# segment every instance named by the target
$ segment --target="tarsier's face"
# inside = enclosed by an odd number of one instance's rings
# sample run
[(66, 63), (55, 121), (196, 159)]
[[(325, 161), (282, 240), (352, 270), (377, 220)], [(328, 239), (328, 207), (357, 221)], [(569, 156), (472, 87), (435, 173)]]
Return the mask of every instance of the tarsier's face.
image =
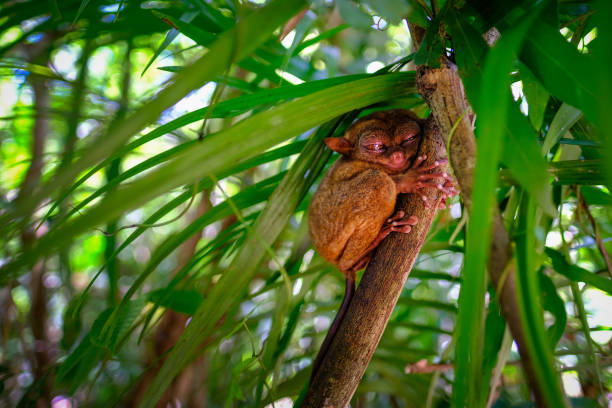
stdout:
[(376, 112), (360, 119), (349, 128), (343, 137), (330, 137), (325, 139), (326, 145), (331, 149), (341, 154), (346, 158), (372, 163), (381, 166), (389, 173), (401, 173), (410, 167), (416, 157), (422, 135), (420, 120), (411, 111), (403, 109), (392, 109), (392, 110)]
[(422, 134), (421, 126), (414, 118), (401, 114), (396, 110), (372, 115), (357, 122), (346, 134), (355, 138), (352, 155), (353, 159), (365, 161), (382, 165), (392, 173), (404, 171), (411, 165), (416, 156)]
[(407, 169), (410, 165), (415, 157), (418, 149), (421, 133), (419, 123), (412, 121), (390, 128), (384, 128), (375, 123), (361, 131), (354, 153), (354, 158), (360, 160), (376, 163), (382, 165), (392, 171), (401, 171)]

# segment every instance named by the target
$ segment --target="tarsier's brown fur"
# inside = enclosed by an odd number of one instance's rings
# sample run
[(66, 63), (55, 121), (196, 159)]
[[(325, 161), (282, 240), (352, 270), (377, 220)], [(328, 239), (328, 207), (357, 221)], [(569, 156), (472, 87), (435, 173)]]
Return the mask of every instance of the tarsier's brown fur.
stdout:
[[(418, 221), (415, 216), (406, 217), (401, 211), (393, 215), (397, 197), (401, 193), (417, 193), (425, 187), (437, 188), (447, 195), (454, 195), (455, 191), (450, 176), (438, 170), (431, 174), (430, 170), (438, 168), (444, 162), (436, 162), (432, 165), (422, 166), (425, 156), (417, 156), (425, 122), (409, 110), (395, 109), (373, 113), (362, 118), (352, 125), (342, 138), (328, 138), (324, 141), (331, 149), (341, 154), (341, 158), (327, 171), (311, 201), (309, 211), (309, 224), (311, 237), (315, 248), (321, 256), (331, 262), (345, 275), (347, 282), (345, 298), (313, 365), (313, 376), (316, 371), (350, 302), (354, 290), (355, 272), (366, 266), (374, 249), (389, 233), (395, 231), (407, 233)], [(439, 178), (445, 179), (444, 184), (437, 184), (432, 181)]]

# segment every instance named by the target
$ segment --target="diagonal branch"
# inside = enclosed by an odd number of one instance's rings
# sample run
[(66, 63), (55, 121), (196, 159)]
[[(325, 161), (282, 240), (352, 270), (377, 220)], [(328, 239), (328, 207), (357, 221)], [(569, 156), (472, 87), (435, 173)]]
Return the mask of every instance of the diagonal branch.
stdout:
[[(397, 207), (410, 215), (414, 215), (420, 220), (409, 234), (393, 233), (380, 244), (366, 270), (341, 324), (317, 373), (313, 379), (301, 407), (344, 407), (348, 405), (365, 371), (376, 348), (427, 234), (434, 218), (437, 206), (443, 198), (437, 189), (428, 189), (425, 193), (428, 202), (432, 204), (431, 208), (426, 207), (423, 200), (417, 195), (412, 194), (400, 195)], [(427, 154), (427, 164), (446, 157), (444, 144), (436, 127), (431, 119), (426, 124), (424, 137), (419, 154)]]

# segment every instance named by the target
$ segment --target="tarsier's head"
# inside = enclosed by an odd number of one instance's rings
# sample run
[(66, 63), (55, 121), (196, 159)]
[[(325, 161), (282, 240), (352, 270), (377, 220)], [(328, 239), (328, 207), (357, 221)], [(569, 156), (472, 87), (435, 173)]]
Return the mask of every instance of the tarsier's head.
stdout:
[(373, 113), (361, 118), (348, 129), (343, 137), (333, 138), (326, 138), (325, 142), (328, 147), (348, 158), (378, 164), (391, 173), (401, 172), (409, 168), (416, 157), (423, 131), (422, 126), (423, 120), (419, 119), (413, 112), (403, 109), (395, 109)]

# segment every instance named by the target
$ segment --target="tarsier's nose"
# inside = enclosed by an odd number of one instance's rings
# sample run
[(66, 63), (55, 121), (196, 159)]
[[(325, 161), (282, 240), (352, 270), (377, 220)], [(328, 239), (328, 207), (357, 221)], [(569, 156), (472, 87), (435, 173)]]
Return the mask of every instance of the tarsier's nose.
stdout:
[(404, 152), (400, 150), (391, 153), (390, 157), (390, 161), (394, 164), (396, 165), (400, 165), (404, 163), (406, 158)]

